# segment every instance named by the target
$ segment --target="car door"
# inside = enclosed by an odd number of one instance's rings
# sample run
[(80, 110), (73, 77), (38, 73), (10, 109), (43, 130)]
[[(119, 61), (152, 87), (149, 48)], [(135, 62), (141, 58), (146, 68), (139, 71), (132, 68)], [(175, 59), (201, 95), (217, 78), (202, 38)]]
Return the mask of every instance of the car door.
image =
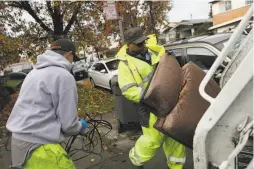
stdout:
[(98, 64), (93, 64), (88, 70), (88, 74), (90, 78), (94, 79), (95, 69), (97, 65)]
[(188, 47), (190, 48), (186, 48), (187, 58), (187, 62), (191, 62), (190, 61), (194, 63), (204, 70), (206, 73), (209, 70), (216, 59), (217, 55), (213, 53), (213, 52), (206, 48), (202, 47)]
[(94, 73), (95, 80), (94, 78), (96, 85), (101, 86), (105, 87), (103, 86), (105, 86), (105, 82), (106, 76), (105, 76), (108, 72), (104, 64), (102, 63), (98, 63), (98, 65), (96, 65)]
[(106, 64), (103, 63), (102, 70), (106, 70), (104, 72), (100, 72), (101, 74), (101, 80), (100, 78), (101, 82), (101, 86), (105, 87), (106, 88), (110, 89), (109, 83), (110, 77), (111, 77), (110, 72), (106, 65)]
[(184, 54), (183, 53), (183, 49), (181, 48), (177, 48), (175, 49), (171, 49), (167, 51), (172, 55), (175, 56), (177, 60), (181, 67), (186, 63)]
[(89, 72), (90, 79), (91, 77), (96, 85), (98, 84), (98, 79), (97, 81), (98, 77), (98, 71), (97, 71), (99, 68), (99, 63), (94, 64), (90, 69)]

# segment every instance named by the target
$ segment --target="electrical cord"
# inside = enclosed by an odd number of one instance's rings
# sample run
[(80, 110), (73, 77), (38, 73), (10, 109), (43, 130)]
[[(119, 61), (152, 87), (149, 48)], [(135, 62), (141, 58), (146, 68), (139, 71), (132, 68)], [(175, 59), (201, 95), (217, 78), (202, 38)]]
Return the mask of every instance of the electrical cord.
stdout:
[[(112, 126), (108, 121), (104, 120), (102, 120), (102, 116), (100, 114), (96, 114), (94, 118), (87, 114), (88, 121), (87, 119), (88, 126), (85, 133), (72, 136), (68, 139), (67, 143), (65, 146), (65, 150), (68, 154), (71, 157), (80, 152), (84, 153), (85, 154), (77, 158), (73, 159), (73, 161), (77, 161), (82, 159), (90, 155), (97, 155), (102, 158), (101, 154), (103, 151), (103, 137), (104, 137), (112, 130)], [(74, 148), (73, 145), (77, 140), (80, 140), (82, 144), (80, 148)], [(109, 130), (105, 133), (101, 135), (100, 128), (105, 128)], [(100, 147), (100, 151), (99, 153), (95, 152), (95, 148), (99, 146)], [(96, 119), (97, 116), (99, 116), (99, 120), (98, 118)]]

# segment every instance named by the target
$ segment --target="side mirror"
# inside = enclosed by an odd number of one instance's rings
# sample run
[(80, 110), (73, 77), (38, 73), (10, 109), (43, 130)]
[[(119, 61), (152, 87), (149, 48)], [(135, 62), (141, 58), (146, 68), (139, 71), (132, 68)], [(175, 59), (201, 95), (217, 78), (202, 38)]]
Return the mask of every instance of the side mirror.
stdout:
[(106, 73), (106, 71), (107, 70), (103, 69), (99, 72), (102, 73)]

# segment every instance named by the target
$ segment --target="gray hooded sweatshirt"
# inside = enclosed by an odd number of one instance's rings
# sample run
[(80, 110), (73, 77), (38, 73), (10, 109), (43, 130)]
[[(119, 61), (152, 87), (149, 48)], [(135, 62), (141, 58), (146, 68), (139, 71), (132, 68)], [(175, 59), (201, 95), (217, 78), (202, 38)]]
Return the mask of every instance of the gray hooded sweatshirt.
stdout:
[(14, 138), (31, 143), (43, 144), (56, 143), (60, 143), (64, 141), (65, 136), (75, 135), (81, 130), (82, 126), (78, 119), (77, 112), (77, 91), (75, 79), (70, 73), (72, 66), (70, 62), (61, 55), (50, 50), (37, 57), (37, 63), (32, 71), (26, 77), (21, 88), (19, 96), (7, 122), (7, 129), (11, 131)]

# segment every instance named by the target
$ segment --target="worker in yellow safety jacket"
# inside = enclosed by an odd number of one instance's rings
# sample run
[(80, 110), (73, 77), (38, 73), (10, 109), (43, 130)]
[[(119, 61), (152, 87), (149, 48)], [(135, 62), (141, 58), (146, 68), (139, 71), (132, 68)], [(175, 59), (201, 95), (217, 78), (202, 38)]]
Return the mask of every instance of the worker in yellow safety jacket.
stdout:
[(120, 60), (118, 71), (118, 82), (121, 89), (123, 95), (128, 99), (132, 101), (138, 105), (139, 111), (139, 120), (142, 127), (143, 134), (137, 141), (134, 147), (130, 150), (129, 157), (133, 164), (133, 168), (138, 169), (142, 169), (145, 162), (151, 159), (156, 153), (159, 147), (162, 145), (167, 159), (167, 164), (170, 169), (182, 169), (184, 165), (186, 157), (185, 147), (181, 144), (169, 137), (161, 133), (153, 127), (157, 119), (157, 118), (154, 114), (150, 113), (148, 109), (140, 103), (141, 98), (152, 76), (152, 73), (156, 65), (159, 61), (161, 56), (166, 52), (163, 46), (157, 45), (157, 41), (155, 35), (144, 36), (143, 32), (140, 28), (136, 27), (137, 28), (131, 28), (125, 32), (125, 45), (121, 48), (116, 57)]

